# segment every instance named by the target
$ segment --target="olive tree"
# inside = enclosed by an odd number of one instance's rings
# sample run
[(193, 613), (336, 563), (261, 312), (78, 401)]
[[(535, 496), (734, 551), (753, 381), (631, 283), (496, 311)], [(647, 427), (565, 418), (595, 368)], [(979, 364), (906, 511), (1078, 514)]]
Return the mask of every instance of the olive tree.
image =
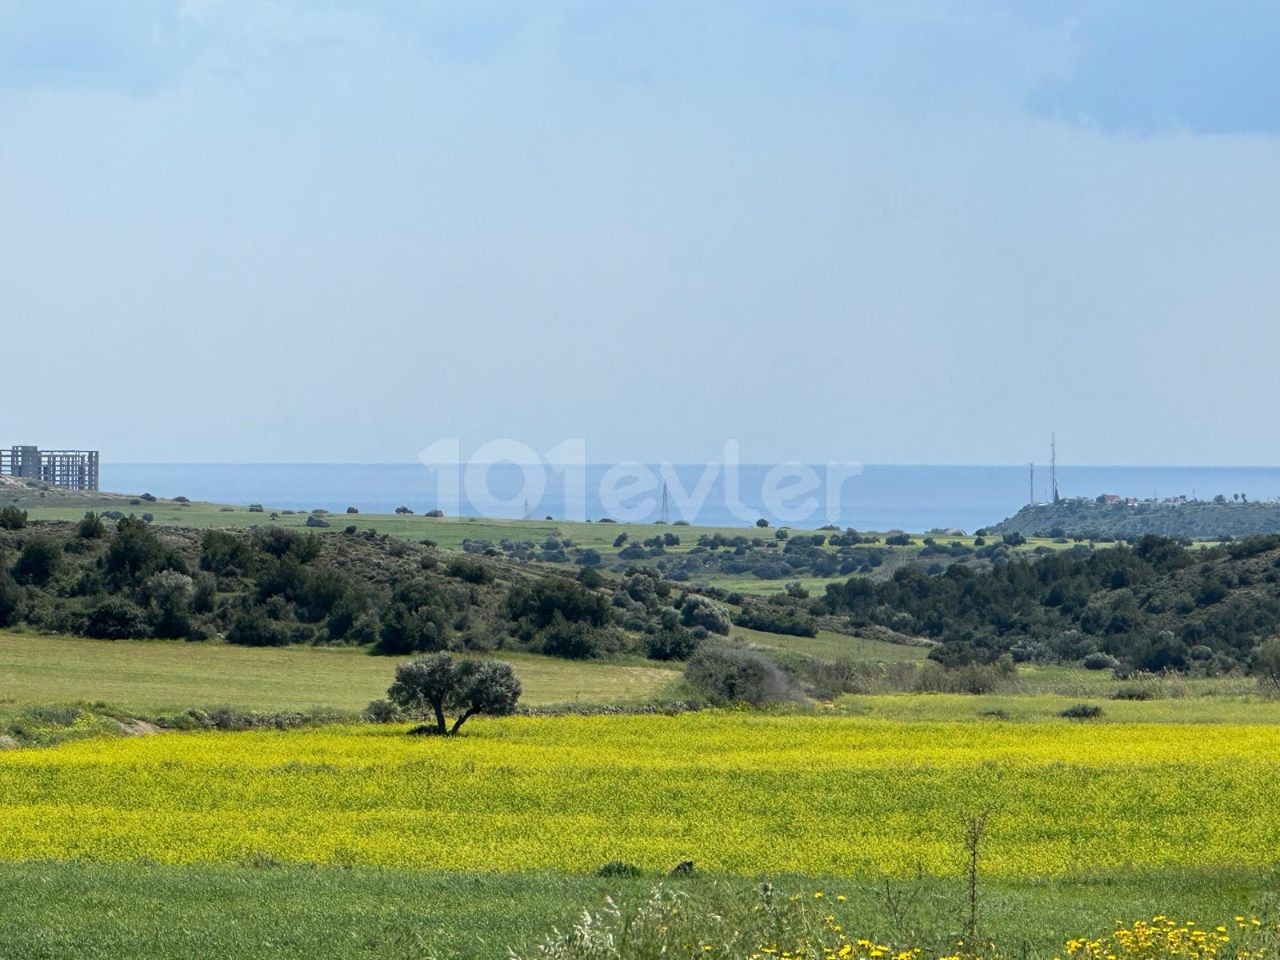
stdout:
[[(465, 659), (455, 661), (448, 652), (440, 652), (416, 658), (397, 667), (395, 681), (388, 689), (388, 698), (409, 714), (434, 717), (434, 732), (441, 735), (455, 735), (468, 718), (481, 713), (497, 716), (512, 714), (523, 689), (510, 664), (501, 661)], [(446, 720), (446, 712), (455, 714), (451, 726)]]

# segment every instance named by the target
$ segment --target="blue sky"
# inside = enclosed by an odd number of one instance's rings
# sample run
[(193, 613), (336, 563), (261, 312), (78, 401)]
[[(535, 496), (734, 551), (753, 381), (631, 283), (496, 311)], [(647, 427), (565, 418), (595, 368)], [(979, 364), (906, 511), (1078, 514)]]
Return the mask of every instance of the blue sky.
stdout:
[(507, 436), (545, 450), (566, 437), (585, 437), (592, 459), (706, 459), (737, 438), (744, 458), (1010, 464), (1041, 456), (1051, 430), (1068, 462), (1277, 464), (1280, 435), (1270, 390), (1280, 341), (1280, 6), (1261, 2), (736, 2), (674, 3), (151, 0), (0, 3), (0, 314), (6, 343), (0, 442), (99, 446), (112, 461), (407, 461), (440, 437), (461, 437), (464, 450)]

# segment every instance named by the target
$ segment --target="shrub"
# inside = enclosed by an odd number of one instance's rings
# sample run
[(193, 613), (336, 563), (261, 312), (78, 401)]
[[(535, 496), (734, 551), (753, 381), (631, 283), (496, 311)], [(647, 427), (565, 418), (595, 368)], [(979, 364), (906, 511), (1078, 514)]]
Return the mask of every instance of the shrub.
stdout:
[(23, 601), (23, 592), (7, 571), (0, 568), (0, 626), (10, 626), (17, 622), (21, 613)]
[(246, 537), (225, 531), (209, 530), (202, 536), (200, 568), (221, 576), (241, 576), (248, 575), (254, 567), (256, 553), (252, 544)]
[(194, 583), (191, 577), (168, 569), (154, 575), (145, 582), (144, 591), (149, 600), (149, 613), (153, 634), (158, 637), (173, 638), (187, 636), (191, 627), (190, 609), (194, 591)]
[(359, 513), (358, 509), (354, 506), (347, 506), (345, 513), (354, 515)]
[[(395, 680), (388, 690), (388, 699), (411, 715), (431, 716), (435, 724), (430, 731), (440, 735), (455, 735), (465, 721), (476, 714), (505, 715), (513, 713), (522, 691), (520, 682), (509, 664), (494, 660), (455, 660), (447, 653), (438, 653), (416, 659), (396, 667)], [(446, 711), (456, 714), (452, 725), (447, 724)]]
[(740, 702), (761, 707), (769, 703), (798, 698), (793, 686), (783, 671), (772, 661), (761, 654), (749, 650), (718, 646), (701, 648), (689, 661), (684, 672), (685, 679), (698, 691), (714, 701), (727, 703)]
[(1102, 652), (1094, 652), (1085, 656), (1082, 661), (1085, 668), (1091, 670), (1104, 670), (1113, 669), (1119, 665), (1119, 661), (1110, 655)]
[(255, 503), (253, 504), (249, 504), (247, 510), (251, 513), (264, 513), (264, 505)]
[(1075, 705), (1064, 710), (1059, 715), (1068, 719), (1095, 719), (1103, 716), (1103, 711), (1101, 707), (1097, 705), (1087, 704), (1081, 704)]
[(595, 876), (603, 878), (635, 878), (641, 876), (641, 869), (637, 866), (628, 862), (619, 860), (611, 860), (604, 864), (595, 871)]
[(322, 517), (316, 514), (311, 514), (306, 518), (305, 525), (310, 528), (326, 528), (330, 526), (330, 523)]
[(378, 699), (371, 702), (362, 713), (362, 717), (366, 722), (382, 724), (398, 722), (404, 719), (404, 712), (397, 704), (385, 699)]
[(755, 523), (756, 527), (763, 529), (769, 527), (769, 521), (764, 518), (758, 518)]
[(508, 617), (515, 622), (517, 634), (529, 641), (539, 631), (551, 624), (558, 615), (566, 621), (585, 623), (593, 627), (602, 627), (608, 623), (609, 613), (608, 603), (604, 596), (573, 581), (556, 577), (548, 577), (529, 584), (520, 584), (513, 587), (508, 595), (505, 606)]
[(600, 656), (604, 653), (604, 631), (584, 621), (569, 621), (557, 612), (549, 624), (539, 632), (541, 651), (549, 655), (570, 659), (588, 659)]
[(681, 623), (687, 627), (701, 627), (712, 634), (728, 635), (732, 625), (728, 612), (716, 602), (700, 595), (692, 594), (685, 598), (680, 607)]
[(405, 506), (398, 506), (395, 510), (396, 515), (410, 515), (414, 512), (411, 509)]
[(284, 624), (268, 618), (259, 607), (238, 614), (226, 636), (226, 642), (239, 645), (263, 647), (287, 645), (290, 641), (289, 633)]
[(143, 521), (131, 517), (120, 520), (107, 550), (104, 560), (104, 571), (108, 581), (117, 586), (123, 586), (135, 583), (166, 566), (168, 561), (165, 548)]
[(1253, 652), (1249, 671), (1256, 676), (1260, 682), (1272, 686), (1280, 686), (1280, 637), (1272, 637), (1259, 645)]
[(89, 637), (114, 640), (148, 636), (147, 616), (142, 608), (123, 597), (108, 597), (92, 610), (84, 627), (84, 633)]
[(107, 534), (107, 528), (102, 518), (97, 514), (91, 511), (85, 513), (77, 528), (77, 533), (80, 538), (88, 540), (104, 539)]
[(0, 528), (11, 530), (16, 530), (23, 529), (27, 524), (28, 516), (26, 511), (10, 505), (0, 509)]
[(646, 653), (650, 659), (663, 661), (686, 660), (694, 654), (699, 647), (700, 641), (694, 633), (678, 626), (668, 626), (648, 635), (646, 639)]
[(809, 615), (793, 608), (785, 608), (753, 603), (744, 607), (733, 619), (736, 624), (743, 627), (777, 634), (806, 637), (816, 637), (818, 632), (817, 624)]
[(26, 544), (13, 568), (13, 577), (18, 583), (36, 586), (44, 586), (57, 574), (62, 565), (63, 553), (59, 545), (49, 540), (37, 539)]
[(451, 577), (475, 584), (484, 584), (492, 581), (493, 575), (489, 567), (482, 561), (466, 557), (457, 557), (448, 564), (446, 571)]
[(392, 602), (385, 612), (379, 631), (378, 652), (388, 654), (403, 654), (417, 652), (445, 650), (449, 645), (451, 633), (448, 623), (441, 609), (430, 605), (414, 605), (411, 601), (393, 598)]
[(1155, 699), (1155, 695), (1153, 691), (1146, 687), (1138, 686), (1128, 686), (1118, 689), (1112, 696), (1112, 700), (1123, 701), (1149, 701)]
[(302, 564), (307, 564), (319, 556), (321, 549), (321, 542), (316, 536), (276, 527), (254, 529), (251, 543), (254, 547), (277, 558), (290, 556)]

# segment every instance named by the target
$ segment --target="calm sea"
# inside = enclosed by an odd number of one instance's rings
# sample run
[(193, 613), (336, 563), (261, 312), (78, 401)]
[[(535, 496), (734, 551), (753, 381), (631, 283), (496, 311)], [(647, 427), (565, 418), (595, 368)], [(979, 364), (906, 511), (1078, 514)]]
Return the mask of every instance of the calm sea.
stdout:
[[(721, 468), (707, 485), (705, 499), (693, 497), (706, 468), (702, 465), (675, 465), (668, 474), (668, 517), (708, 525), (745, 526), (758, 516), (805, 529), (829, 523), (869, 530), (902, 529), (914, 531), (953, 527), (970, 531), (1010, 516), (1029, 501), (1029, 478), (1026, 466), (927, 466), (867, 465), (855, 476), (831, 479), (821, 464), (812, 468), (818, 487), (782, 499), (768, 492), (768, 466), (742, 465), (735, 485)], [(237, 504), (261, 503), (271, 508), (342, 511), (351, 504), (367, 513), (387, 513), (402, 505), (419, 513), (448, 503), (448, 491), (424, 465), (411, 464), (108, 464), (102, 466), (102, 489)], [(575, 509), (585, 509), (585, 516), (651, 521), (660, 518), (662, 482), (657, 465), (632, 493), (618, 496), (619, 480), (608, 465), (588, 465), (576, 484), (546, 468), (542, 493), (519, 466), (503, 463), (488, 468), (485, 477), (490, 500), (468, 498), (462, 477), (456, 510), (446, 512), (479, 516), (572, 518)], [(1280, 499), (1280, 467), (1077, 467), (1065, 466), (1058, 469), (1060, 493), (1065, 497), (1112, 493), (1143, 498), (1243, 493), (1253, 500)], [(1049, 497), (1047, 468), (1037, 468), (1037, 499)], [(838, 486), (838, 496), (826, 496)]]

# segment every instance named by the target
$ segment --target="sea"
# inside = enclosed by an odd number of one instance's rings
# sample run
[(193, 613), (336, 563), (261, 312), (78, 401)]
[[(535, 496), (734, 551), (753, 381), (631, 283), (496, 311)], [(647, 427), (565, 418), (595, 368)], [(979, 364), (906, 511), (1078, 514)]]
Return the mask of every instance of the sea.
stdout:
[[(267, 509), (324, 510), (341, 513), (352, 505), (363, 513), (389, 513), (402, 506), (418, 513), (440, 508), (448, 515), (577, 520), (609, 518), (626, 522), (685, 521), (702, 526), (750, 526), (762, 518), (774, 526), (814, 529), (828, 525), (874, 531), (956, 529), (970, 532), (1009, 517), (1033, 499), (1041, 503), (1052, 497), (1049, 468), (1037, 465), (1034, 482), (1027, 466), (830, 465), (594, 464), (558, 470), (550, 465), (502, 463), (431, 469), (422, 464), (283, 464), (103, 463), (101, 489), (240, 505), (263, 504)], [(1238, 494), (1257, 501), (1280, 499), (1280, 467), (1074, 466), (1057, 467), (1058, 492), (1063, 498), (1112, 494), (1143, 499), (1231, 497)]]

